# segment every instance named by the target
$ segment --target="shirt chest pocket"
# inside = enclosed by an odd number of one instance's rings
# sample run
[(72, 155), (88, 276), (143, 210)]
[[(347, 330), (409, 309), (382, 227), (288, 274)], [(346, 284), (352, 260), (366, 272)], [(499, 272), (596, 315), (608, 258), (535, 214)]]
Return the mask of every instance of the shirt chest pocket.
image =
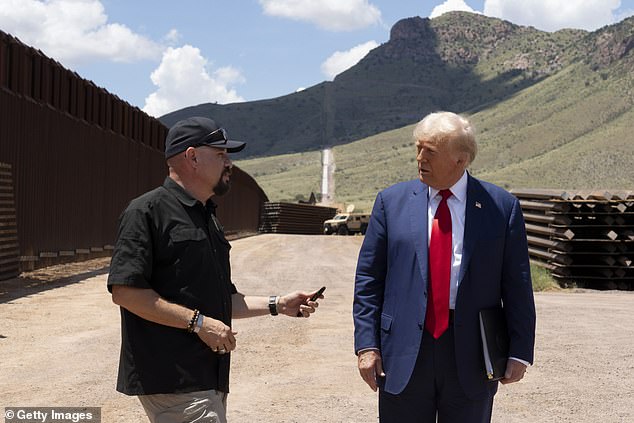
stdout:
[(173, 252), (172, 256), (176, 258), (180, 261), (186, 261), (188, 262), (195, 257), (199, 257), (201, 258), (205, 255), (209, 255), (210, 250), (209, 241), (204, 230), (200, 228), (180, 227), (176, 227), (169, 232), (169, 238), (170, 248)]

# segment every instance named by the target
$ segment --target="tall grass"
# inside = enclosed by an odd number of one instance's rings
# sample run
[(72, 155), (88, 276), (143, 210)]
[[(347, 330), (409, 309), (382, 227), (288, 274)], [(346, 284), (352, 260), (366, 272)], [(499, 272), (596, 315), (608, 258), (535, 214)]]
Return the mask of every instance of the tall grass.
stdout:
[(531, 272), (533, 287), (533, 291), (537, 292), (559, 290), (560, 288), (558, 284), (547, 269), (544, 268), (531, 263)]

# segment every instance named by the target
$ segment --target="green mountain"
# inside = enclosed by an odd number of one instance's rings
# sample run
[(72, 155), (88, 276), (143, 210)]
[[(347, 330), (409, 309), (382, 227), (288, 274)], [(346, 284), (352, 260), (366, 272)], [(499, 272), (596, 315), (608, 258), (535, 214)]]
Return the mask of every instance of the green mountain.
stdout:
[[(338, 96), (337, 110), (344, 109), (343, 104), (358, 104), (357, 109), (348, 108), (349, 128), (368, 128), (375, 124), (375, 134), (390, 122), (412, 123), (431, 110), (450, 110), (470, 116), (478, 131), (479, 154), (471, 168), (473, 174), (506, 187), (535, 187), (571, 189), (634, 189), (634, 17), (593, 32), (566, 30), (548, 33), (491, 18), (465, 13), (449, 13), (431, 21), (418, 18), (405, 19), (394, 26), (390, 41), (374, 50), (357, 65), (339, 76), (331, 85), (341, 92), (349, 90), (350, 96)], [(338, 201), (352, 203), (362, 208), (369, 208), (377, 191), (396, 182), (417, 177), (411, 124), (333, 148), (336, 164), (336, 191)], [(311, 151), (314, 146), (295, 150), (305, 152), (238, 161), (238, 165), (257, 179), (271, 200), (293, 200), (320, 190), (320, 152)], [(376, 92), (400, 90), (400, 94), (380, 97)], [(345, 122), (333, 117), (333, 130)], [(405, 103), (413, 107), (408, 121)], [(369, 116), (363, 121), (362, 107)], [(375, 121), (377, 115), (390, 118)], [(378, 98), (386, 100), (381, 109)]]
[(254, 157), (315, 150), (328, 146), (345, 144), (368, 136), (414, 123), (424, 114), (439, 109), (463, 112), (498, 103), (558, 72), (575, 60), (579, 44), (587, 37), (587, 32), (568, 30), (548, 33), (480, 15), (467, 13), (450, 13), (432, 20), (415, 17), (401, 20), (391, 29), (390, 40), (372, 51), (356, 65), (339, 75), (331, 82), (324, 82), (300, 92), (268, 100), (223, 105), (206, 104), (185, 108), (160, 118), (168, 126), (183, 118), (196, 115), (211, 116), (227, 128), (232, 136), (249, 141), (249, 146), (239, 158)]

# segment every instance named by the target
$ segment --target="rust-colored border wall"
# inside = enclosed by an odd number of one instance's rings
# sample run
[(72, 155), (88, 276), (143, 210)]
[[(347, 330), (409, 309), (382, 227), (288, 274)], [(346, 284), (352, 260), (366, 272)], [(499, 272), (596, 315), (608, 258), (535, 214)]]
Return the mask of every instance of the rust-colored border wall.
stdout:
[[(107, 254), (115, 240), (118, 216), (132, 198), (161, 184), (166, 174), (163, 147), (167, 129), (162, 123), (67, 69), (38, 51), (23, 44), (15, 38), (0, 31), (0, 162), (11, 166), (21, 270), (27, 270), (45, 265)], [(232, 191), (224, 197), (216, 199), (219, 216), (228, 232), (257, 232), (261, 206), (268, 198), (253, 179), (239, 169), (235, 169)]]
[(25, 99), (30, 99), (37, 103), (46, 105), (56, 110), (126, 138), (130, 138), (143, 144), (162, 151), (167, 128), (156, 119), (151, 117), (91, 82), (80, 77), (76, 73), (66, 69), (57, 62), (43, 55), (40, 51), (27, 46), (15, 38), (0, 31), (0, 87)]
[(117, 217), (131, 198), (161, 183), (166, 173), (166, 166), (161, 152), (148, 146), (55, 110), (45, 105), (0, 90), (0, 162), (12, 165), (20, 254), (26, 262), (52, 257), (62, 251), (80, 256), (89, 252), (98, 252), (115, 241)]
[(217, 212), (218, 217), (227, 232), (246, 232), (257, 233), (260, 225), (260, 211), (264, 203), (268, 201), (267, 196), (254, 179), (245, 172), (234, 166), (232, 177), (232, 188), (226, 195), (219, 197), (213, 197), (213, 201), (218, 205)]

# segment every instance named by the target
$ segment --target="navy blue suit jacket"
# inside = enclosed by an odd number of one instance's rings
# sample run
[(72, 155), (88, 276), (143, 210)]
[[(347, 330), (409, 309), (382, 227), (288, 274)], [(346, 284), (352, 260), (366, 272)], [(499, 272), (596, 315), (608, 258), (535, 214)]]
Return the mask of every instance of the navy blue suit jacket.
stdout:
[[(353, 311), (355, 327), (355, 352), (368, 347), (380, 349), (386, 376), (381, 387), (390, 394), (399, 394), (409, 382), (418, 354), (424, 328), (427, 300), (428, 276), (428, 241), (427, 228), (428, 186), (417, 180), (397, 184), (382, 191), (377, 196), (359, 257), (356, 274)], [(478, 312), (482, 309), (504, 305), (510, 336), (510, 356), (533, 362), (535, 323), (535, 313), (524, 220), (518, 200), (506, 191), (494, 185), (479, 180), (468, 175), (463, 253), (456, 300), (454, 325), (456, 361), (461, 386), (469, 397), (476, 398), (495, 393), (498, 384), (487, 381), (483, 361)]]

